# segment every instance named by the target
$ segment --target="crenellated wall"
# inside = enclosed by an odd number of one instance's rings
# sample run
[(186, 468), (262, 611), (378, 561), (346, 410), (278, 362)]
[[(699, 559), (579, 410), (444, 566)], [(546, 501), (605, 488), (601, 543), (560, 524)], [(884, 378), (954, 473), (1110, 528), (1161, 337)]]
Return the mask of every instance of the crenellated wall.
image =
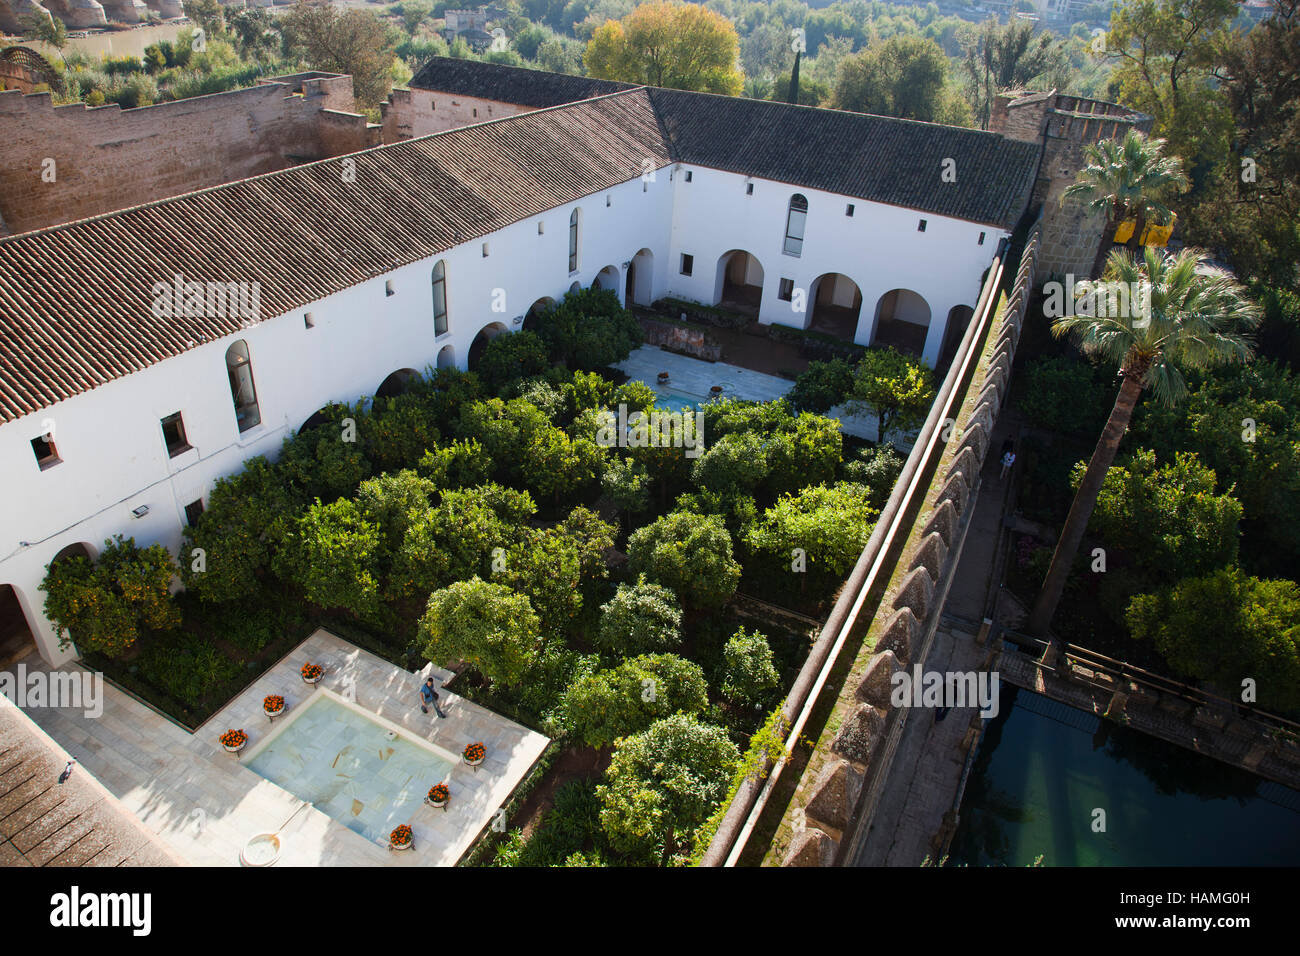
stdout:
[[(832, 715), (806, 767), (768, 856), (770, 861), (787, 866), (828, 866), (843, 863), (847, 840), (867, 829), (912, 708), (891, 706), (892, 675), (927, 658), (978, 489), (978, 475), (990, 449), (993, 428), (1009, 388), (1013, 360), (1035, 276), (1038, 241), (1036, 232), (1026, 244), (1012, 292), (988, 333), (986, 347), (965, 394), (952, 442), (948, 442), (861, 651), (841, 687)], [(979, 735), (973, 728), (966, 738), (973, 748)]]
[(113, 105), (93, 109), (81, 104), (55, 106), (49, 94), (26, 95), (17, 91), (0, 92), (0, 122), (7, 133), (0, 145), (0, 216), (11, 233), (30, 231), (378, 145), (380, 128), (352, 111), (351, 77), (329, 74), (309, 73), (277, 78), (251, 88), (129, 110)]

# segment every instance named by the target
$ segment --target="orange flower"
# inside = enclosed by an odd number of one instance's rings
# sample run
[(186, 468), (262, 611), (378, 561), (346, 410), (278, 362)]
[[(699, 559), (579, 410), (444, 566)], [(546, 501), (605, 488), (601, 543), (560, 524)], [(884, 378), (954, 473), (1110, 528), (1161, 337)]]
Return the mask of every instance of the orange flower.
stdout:
[(410, 826), (402, 824), (398, 826), (391, 831), (390, 836), (390, 843), (396, 846), (406, 845), (411, 842), (413, 834)]
[(285, 701), (282, 695), (268, 695), (264, 700), (264, 709), (268, 712), (274, 713), (284, 708)]
[(440, 784), (432, 786), (428, 793), (428, 799), (432, 802), (438, 803), (447, 801), (449, 794), (449, 788), (444, 784)]
[(247, 742), (248, 738), (247, 734), (241, 729), (231, 729), (220, 736), (219, 740), (222, 745), (228, 747), (237, 747), (241, 746)]
[(476, 742), (466, 746), (463, 753), (466, 761), (475, 762), (484, 759), (486, 755), (486, 749), (484, 744), (480, 742)]

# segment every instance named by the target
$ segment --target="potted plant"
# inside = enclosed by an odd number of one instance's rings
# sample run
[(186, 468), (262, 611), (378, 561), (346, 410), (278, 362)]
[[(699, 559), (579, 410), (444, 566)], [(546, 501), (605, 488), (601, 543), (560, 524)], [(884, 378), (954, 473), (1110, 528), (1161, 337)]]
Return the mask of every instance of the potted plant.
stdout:
[(721, 395), (723, 391), (723, 386), (719, 385), (715, 385), (710, 387), (710, 395), (713, 397), (717, 397)]
[(464, 748), (463, 755), (465, 762), (472, 767), (476, 767), (484, 761), (486, 754), (486, 749), (484, 744), (480, 742), (476, 742), (468, 745)]
[(323, 667), (314, 663), (309, 662), (304, 664), (301, 670), (301, 676), (304, 682), (310, 685), (318, 683), (323, 678)]
[(286, 706), (284, 697), (280, 695), (268, 695), (264, 700), (264, 711), (268, 718), (272, 720), (283, 712)]
[(657, 377), (658, 384), (663, 385), (667, 384), (670, 379), (669, 373), (666, 371), (660, 371)]
[(431, 787), (426, 797), (426, 803), (435, 808), (445, 808), (449, 798), (449, 789), (447, 785), (442, 782)]
[(395, 850), (406, 850), (412, 848), (413, 844), (413, 832), (410, 826), (404, 824), (398, 826), (391, 831), (389, 843), (390, 849)]
[(249, 738), (243, 729), (229, 729), (218, 738), (225, 750), (232, 753), (237, 753), (241, 751), (247, 743)]

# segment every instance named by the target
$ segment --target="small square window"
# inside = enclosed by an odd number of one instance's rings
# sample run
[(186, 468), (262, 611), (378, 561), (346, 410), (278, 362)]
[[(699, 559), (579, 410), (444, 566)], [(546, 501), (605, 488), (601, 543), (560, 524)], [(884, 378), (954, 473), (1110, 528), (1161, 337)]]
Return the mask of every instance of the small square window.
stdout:
[(537, 224), (537, 235), (544, 235), (544, 221), (539, 220)]
[(854, 204), (851, 203), (846, 205), (846, 209), (845, 213), (846, 217), (852, 217), (854, 214), (855, 208)]
[(611, 207), (612, 203), (612, 198), (610, 194), (607, 194), (606, 199), (606, 206), (607, 208)]
[(203, 501), (200, 499), (186, 505), (184, 509), (186, 521), (187, 525), (192, 528), (197, 526), (197, 523), (204, 511)]
[(385, 285), (385, 293), (388, 298), (394, 295), (394, 288), (392, 280), (386, 280)]
[(482, 245), (482, 252), (481, 250), (482, 257), (489, 257), (489, 245), (486, 241)]
[(685, 172), (685, 181), (689, 184), (692, 180), (692, 171), (689, 170)]
[(40, 468), (44, 470), (61, 462), (51, 435), (47, 434), (31, 440), (31, 445)]
[(985, 241), (986, 233), (980, 231), (978, 239), (978, 245), (983, 245)]
[(794, 280), (786, 278), (781, 278), (779, 282), (778, 297), (781, 301), (792, 301), (792, 296), (794, 288)]
[(311, 329), (315, 327), (315, 325), (313, 313), (308, 312), (304, 314), (304, 324), (306, 329)]
[(693, 273), (693, 255), (687, 254), (682, 254), (681, 259), (681, 266), (680, 271), (683, 276), (691, 276)]
[(187, 440), (181, 412), (177, 412), (161, 419), (161, 425), (167, 449), (170, 457), (175, 457), (191, 449), (191, 447)]
[(753, 195), (754, 187), (754, 183), (746, 183), (746, 195)]
[(918, 229), (919, 232), (925, 232), (927, 225), (927, 221), (924, 219), (919, 220)]

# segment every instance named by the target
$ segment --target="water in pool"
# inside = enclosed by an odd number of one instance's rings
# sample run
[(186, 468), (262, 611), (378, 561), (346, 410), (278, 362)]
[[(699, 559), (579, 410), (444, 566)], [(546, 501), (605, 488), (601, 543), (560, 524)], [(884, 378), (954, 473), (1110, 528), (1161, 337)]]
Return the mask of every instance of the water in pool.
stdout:
[[(961, 806), (959, 827), (950, 851), (949, 864), (1025, 866), (1041, 855), (1048, 866), (1104, 866), (1295, 865), (1300, 862), (1300, 793), (1231, 766), (1038, 695), (1004, 685), (1000, 713), (989, 724), (974, 763)], [(1105, 832), (1093, 831), (1094, 810), (1105, 809)]]
[(427, 747), (404, 738), (400, 733), (390, 741), (386, 727), (325, 694), (317, 693), (281, 732), (247, 764), (250, 769), (366, 837), (384, 843), (394, 826), (408, 821), (431, 786), (446, 779), (453, 765)]
[(689, 411), (693, 412), (698, 410), (700, 405), (705, 400), (697, 396), (693, 396), (664, 389), (659, 387), (654, 387), (659, 397), (655, 406), (681, 412)]

